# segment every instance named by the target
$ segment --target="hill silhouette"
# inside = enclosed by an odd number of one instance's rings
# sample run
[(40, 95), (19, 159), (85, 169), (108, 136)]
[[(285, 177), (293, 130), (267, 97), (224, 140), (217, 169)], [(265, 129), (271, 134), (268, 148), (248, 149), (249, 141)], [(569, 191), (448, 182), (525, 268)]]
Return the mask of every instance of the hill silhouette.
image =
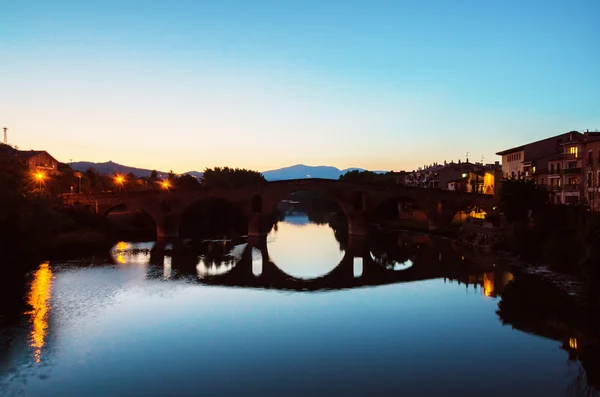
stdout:
[[(363, 171), (365, 169), (359, 168), (353, 168), (341, 169), (331, 166), (312, 166), (301, 164), (271, 170), (261, 172), (268, 181), (311, 178), (334, 179), (338, 179), (340, 175), (353, 170)], [(149, 177), (152, 171), (151, 169), (145, 169), (119, 164), (111, 161), (100, 163), (82, 161), (70, 163), (70, 166), (75, 170), (84, 172), (91, 167), (102, 174), (112, 175), (116, 173), (123, 174), (132, 173), (138, 177)], [(200, 179), (204, 172), (197, 171), (189, 171), (182, 174), (190, 174)], [(157, 171), (159, 178), (167, 177), (168, 171)], [(377, 172), (385, 172), (383, 171), (374, 171)]]

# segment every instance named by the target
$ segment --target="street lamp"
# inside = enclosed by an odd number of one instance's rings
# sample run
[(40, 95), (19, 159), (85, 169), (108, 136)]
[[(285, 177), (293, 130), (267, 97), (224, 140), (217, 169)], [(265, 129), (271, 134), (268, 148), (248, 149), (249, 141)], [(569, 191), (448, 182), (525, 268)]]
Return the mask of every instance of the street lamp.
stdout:
[(125, 181), (125, 178), (121, 175), (117, 175), (114, 177), (114, 181), (117, 186), (122, 188)]
[(161, 189), (165, 190), (169, 190), (171, 187), (170, 181), (166, 180), (167, 181), (162, 181), (160, 184)]
[(34, 175), (34, 179), (37, 181), (38, 185), (38, 191), (41, 192), (43, 183), (46, 177), (44, 173), (40, 171), (37, 171)]

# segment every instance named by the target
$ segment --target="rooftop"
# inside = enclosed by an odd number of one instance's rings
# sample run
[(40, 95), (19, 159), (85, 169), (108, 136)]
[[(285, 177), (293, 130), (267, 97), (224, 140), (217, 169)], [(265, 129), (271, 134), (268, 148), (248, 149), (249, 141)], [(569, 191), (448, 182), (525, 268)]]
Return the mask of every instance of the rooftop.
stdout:
[(495, 154), (501, 156), (524, 150), (526, 146), (538, 144), (552, 140), (559, 139), (567, 135), (572, 133), (576, 136), (581, 135), (583, 138), (583, 134), (577, 131), (569, 131), (571, 132), (564, 133), (550, 137), (515, 147), (498, 152)]

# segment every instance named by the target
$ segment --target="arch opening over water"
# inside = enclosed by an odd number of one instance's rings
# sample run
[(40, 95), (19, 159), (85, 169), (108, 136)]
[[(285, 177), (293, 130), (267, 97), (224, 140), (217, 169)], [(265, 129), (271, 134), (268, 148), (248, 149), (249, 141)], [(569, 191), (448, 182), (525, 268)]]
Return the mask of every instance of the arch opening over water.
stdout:
[(309, 190), (301, 190), (292, 193), (279, 202), (275, 210), (278, 220), (267, 238), (268, 248), (270, 259), (281, 271), (295, 278), (307, 280), (316, 278), (326, 275), (336, 268), (344, 256), (344, 252), (341, 241), (347, 230), (347, 222), (346, 217), (340, 205), (334, 199), (324, 192)]
[(193, 203), (184, 210), (180, 217), (179, 234), (181, 238), (203, 239), (228, 238), (247, 234), (248, 230), (248, 222), (245, 216), (238, 206), (222, 198), (204, 198)]

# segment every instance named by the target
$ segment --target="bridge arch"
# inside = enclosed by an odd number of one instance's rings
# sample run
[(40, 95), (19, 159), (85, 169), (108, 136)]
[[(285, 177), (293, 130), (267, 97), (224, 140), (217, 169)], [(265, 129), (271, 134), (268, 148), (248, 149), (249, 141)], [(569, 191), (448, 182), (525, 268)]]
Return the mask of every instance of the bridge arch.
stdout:
[[(264, 225), (270, 226), (269, 218), (275, 214), (277, 209), (281, 210), (287, 207), (292, 208), (302, 203), (293, 203), (296, 199), (301, 200), (296, 196), (312, 193), (310, 197), (304, 197), (305, 200), (310, 200), (321, 205), (328, 202), (335, 205), (335, 209), (327, 212), (338, 212), (344, 219), (344, 230), (350, 227), (350, 220), (348, 215), (352, 212), (351, 205), (348, 199), (342, 193), (332, 189), (330, 183), (324, 182), (308, 183), (303, 181), (303, 183), (294, 184), (292, 183), (279, 185), (277, 188), (264, 193), (261, 197), (262, 205), (262, 212), (253, 211), (249, 216), (249, 234), (255, 236), (266, 234), (268, 228)], [(253, 210), (258, 208), (258, 199), (256, 194), (252, 201)], [(285, 200), (290, 198), (293, 200)]]
[[(158, 232), (157, 228), (159, 227), (160, 221), (149, 209), (136, 205), (136, 203), (119, 203), (103, 209), (100, 213), (105, 219), (118, 227), (118, 229), (130, 235), (131, 232), (140, 237), (144, 236), (149, 238), (153, 235)], [(89, 204), (85, 207), (93, 209)]]
[(181, 211), (178, 215), (179, 227), (179, 236), (183, 237), (198, 238), (222, 238), (226, 237), (231, 238), (235, 236), (247, 234), (247, 217), (238, 205), (223, 197), (217, 196), (207, 196), (193, 199), (182, 207)]

